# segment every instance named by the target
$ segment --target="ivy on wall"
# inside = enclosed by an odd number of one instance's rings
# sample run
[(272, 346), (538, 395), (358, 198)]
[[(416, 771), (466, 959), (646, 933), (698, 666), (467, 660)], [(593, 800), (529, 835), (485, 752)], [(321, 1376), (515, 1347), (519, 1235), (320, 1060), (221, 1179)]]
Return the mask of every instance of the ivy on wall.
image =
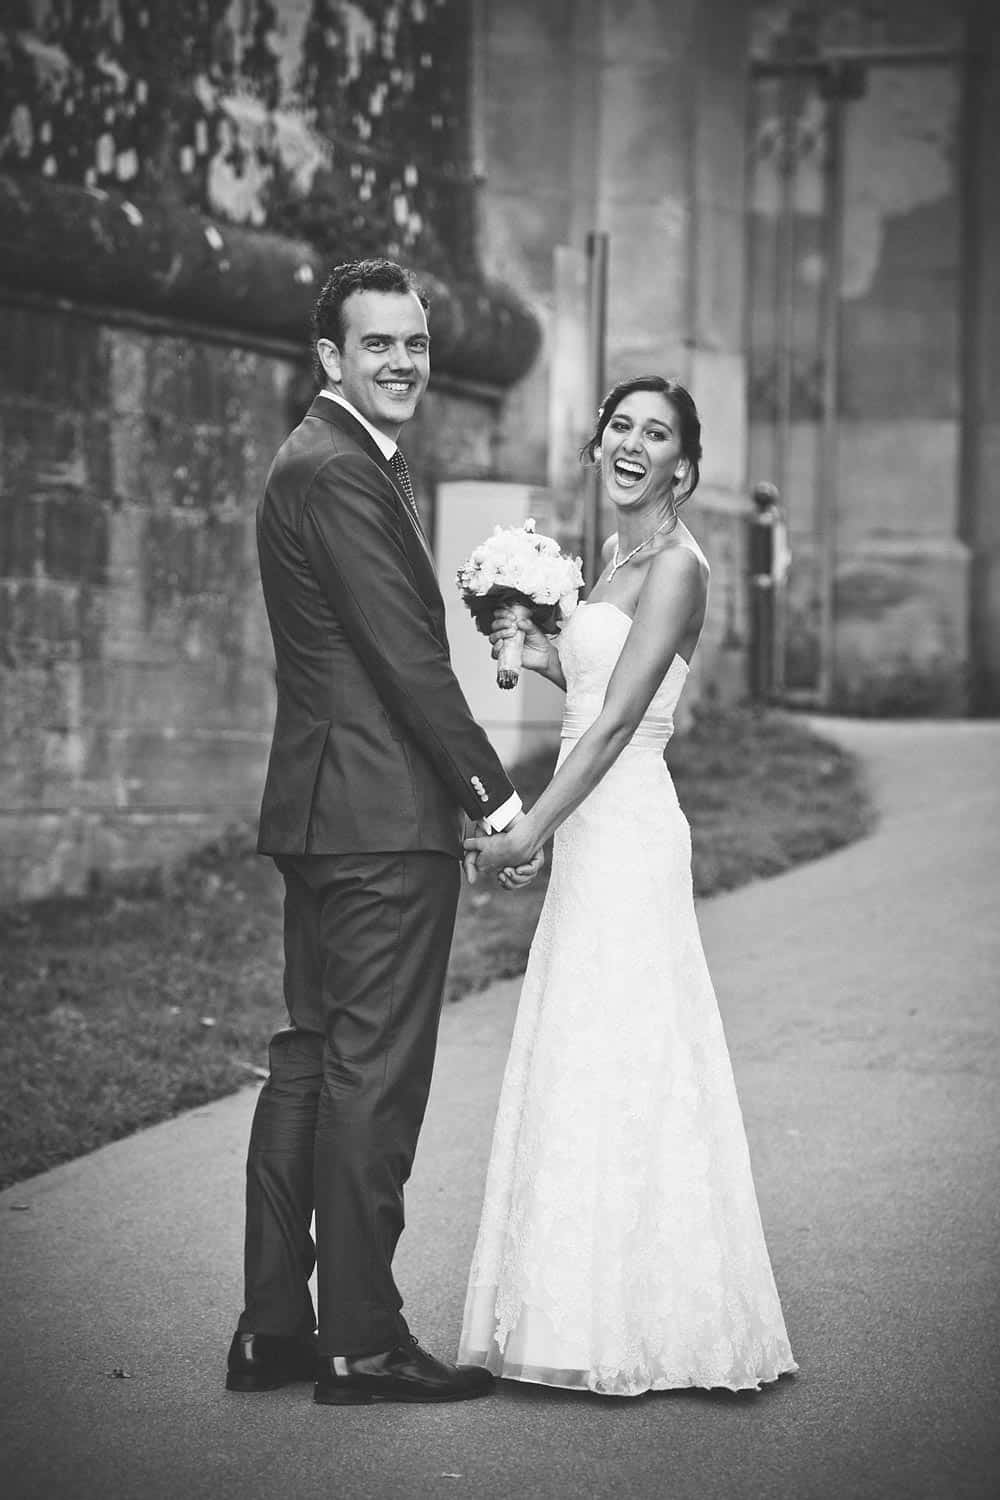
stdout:
[(0, 170), (131, 196), (166, 195), (223, 220), (307, 239), (326, 257), (378, 253), (400, 256), (445, 275), (474, 273), (473, 204), (466, 160), (469, 7), (460, 0), (107, 0), (14, 0), (0, 33)]

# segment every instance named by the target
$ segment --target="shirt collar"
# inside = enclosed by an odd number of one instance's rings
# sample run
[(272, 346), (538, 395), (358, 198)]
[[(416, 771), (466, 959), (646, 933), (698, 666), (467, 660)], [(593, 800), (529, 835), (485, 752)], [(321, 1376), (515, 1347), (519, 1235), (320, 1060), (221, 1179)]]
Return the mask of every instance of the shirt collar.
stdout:
[(328, 388), (321, 389), (317, 394), (333, 401), (345, 408), (365, 429), (371, 436), (386, 460), (391, 460), (397, 450), (397, 443), (378, 430), (348, 401), (344, 397)]

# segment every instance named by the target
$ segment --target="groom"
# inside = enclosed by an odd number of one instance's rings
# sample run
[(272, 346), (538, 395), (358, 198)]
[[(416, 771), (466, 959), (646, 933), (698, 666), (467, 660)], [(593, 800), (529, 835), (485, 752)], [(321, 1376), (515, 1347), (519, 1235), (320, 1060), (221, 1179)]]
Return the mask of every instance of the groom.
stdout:
[[(488, 1393), (493, 1381), (486, 1371), (447, 1364), (421, 1348), (408, 1331), (390, 1266), (403, 1223), (403, 1195), (424, 1114), (461, 877), (461, 813), (497, 832), (520, 816), (521, 802), (468, 706), (450, 665), (443, 601), (397, 436), (423, 397), (429, 374), (428, 302), (407, 271), (389, 260), (368, 260), (336, 266), (314, 309), (315, 365), (322, 389), (273, 462), (257, 517), (259, 561), (277, 668), (277, 715), (261, 811), (258, 850), (274, 857), (284, 879), (284, 994), (291, 1025), (271, 1040), (269, 1073), (254, 1117), (247, 1164), (245, 1306), (229, 1351), (227, 1387), (258, 1391), (316, 1376), (315, 1400), (323, 1404), (462, 1400)], [(319, 1335), (306, 1282), (317, 1265)]]

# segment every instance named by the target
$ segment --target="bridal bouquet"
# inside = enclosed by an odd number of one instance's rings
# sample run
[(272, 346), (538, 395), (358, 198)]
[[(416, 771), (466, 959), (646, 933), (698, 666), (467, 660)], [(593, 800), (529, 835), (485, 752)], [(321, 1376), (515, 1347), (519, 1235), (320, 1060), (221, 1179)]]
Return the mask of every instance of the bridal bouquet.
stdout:
[[(529, 517), (521, 527), (495, 527), (492, 535), (477, 547), (456, 574), (459, 590), (481, 633), (489, 635), (494, 612), (499, 606), (520, 603), (528, 608), (537, 627), (552, 634), (560, 622), (567, 619), (576, 608), (578, 593), (584, 582), (581, 559), (565, 556), (554, 539), (535, 533), (535, 521)], [(502, 689), (513, 689), (519, 679), (524, 639), (519, 632), (512, 641), (504, 642), (497, 663), (497, 684)]]

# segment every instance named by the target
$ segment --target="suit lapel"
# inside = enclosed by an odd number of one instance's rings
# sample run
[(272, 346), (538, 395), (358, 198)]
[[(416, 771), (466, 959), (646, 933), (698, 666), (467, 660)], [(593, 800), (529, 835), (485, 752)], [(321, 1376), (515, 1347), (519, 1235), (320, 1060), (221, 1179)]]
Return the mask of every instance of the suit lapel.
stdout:
[(429, 601), (437, 611), (444, 608), (437, 579), (436, 565), (424, 532), (413, 515), (388, 462), (369, 432), (341, 404), (317, 394), (306, 415), (318, 417), (341, 430), (352, 438), (372, 460), (384, 475), (397, 499), (397, 504), (429, 567), (433, 586), (433, 595)]

